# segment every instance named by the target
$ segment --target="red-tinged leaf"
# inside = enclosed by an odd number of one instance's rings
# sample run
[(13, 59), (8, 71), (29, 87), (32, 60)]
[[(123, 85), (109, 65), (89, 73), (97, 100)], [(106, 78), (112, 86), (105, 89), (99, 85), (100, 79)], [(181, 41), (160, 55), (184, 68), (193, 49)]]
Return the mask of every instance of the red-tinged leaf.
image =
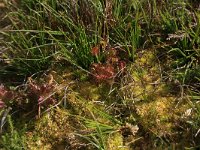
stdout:
[(118, 64), (119, 70), (123, 70), (122, 71), (124, 70), (126, 66), (126, 62), (124, 61), (120, 61)]
[(57, 103), (56, 102), (56, 100), (51, 97), (48, 97), (48, 98), (43, 95), (41, 95), (40, 97), (39, 95), (38, 101), (38, 105), (42, 105), (45, 106), (43, 105), (47, 106), (53, 104)]
[(91, 52), (93, 56), (97, 56), (99, 53), (99, 48), (100, 47), (96, 46), (92, 48)]
[(39, 96), (38, 101), (38, 105), (41, 105), (44, 101), (44, 96)]
[(108, 64), (93, 64), (92, 67), (92, 72), (94, 77), (97, 82), (100, 82), (105, 80), (112, 79), (115, 75), (115, 70), (113, 66)]
[(0, 108), (4, 108), (5, 107), (5, 103), (2, 101), (0, 101)]

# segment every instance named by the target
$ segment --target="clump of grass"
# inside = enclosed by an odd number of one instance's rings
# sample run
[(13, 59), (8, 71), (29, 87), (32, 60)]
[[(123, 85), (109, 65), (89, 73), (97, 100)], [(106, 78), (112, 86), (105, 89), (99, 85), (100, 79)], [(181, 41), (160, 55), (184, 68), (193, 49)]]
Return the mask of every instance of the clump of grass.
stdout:
[[(100, 42), (106, 40), (106, 46), (117, 43), (118, 46), (124, 45), (120, 42), (124, 42), (130, 58), (133, 59), (135, 51), (141, 44), (141, 29), (139, 21), (140, 14), (138, 9), (139, 3), (130, 6), (127, 10), (122, 7), (124, 5), (128, 7), (128, 2), (121, 4), (117, 2), (105, 2), (89, 1), (77, 3), (75, 2), (43, 1), (34, 1), (30, 1), (22, 2), (21, 8), (16, 8), (16, 10), (8, 15), (13, 25), (13, 29), (7, 32), (7, 37), (13, 41), (5, 43), (9, 49), (3, 57), (7, 64), (2, 71), (3, 74), (14, 73), (24, 76), (29, 76), (34, 73), (36, 73), (49, 68), (56, 62), (59, 57), (75, 65), (88, 69), (95, 60), (91, 53), (91, 49)], [(111, 23), (115, 21), (117, 22), (128, 13), (128, 17), (116, 24), (113, 29)], [(115, 13), (111, 13), (112, 9), (118, 6), (118, 9), (114, 10)], [(128, 29), (124, 28), (127, 23), (129, 23)], [(125, 36), (121, 37), (124, 31)], [(111, 38), (112, 43), (108, 42)], [(83, 11), (83, 8), (89, 11)], [(65, 9), (65, 6), (70, 7)], [(133, 16), (130, 14), (134, 12)], [(90, 17), (92, 19), (85, 19)]]
[[(8, 38), (11, 40), (9, 42), (5, 42), (5, 44), (8, 49), (1, 58), (4, 60), (5, 64), (3, 68), (1, 68), (1, 75), (15, 75), (23, 77), (26, 77), (39, 72), (46, 69), (50, 68), (51, 64), (53, 64), (53, 58), (56, 52), (55, 49), (55, 45), (48, 35), (44, 30), (43, 22), (45, 21), (42, 16), (44, 9), (38, 8), (34, 11), (29, 8), (29, 13), (17, 8), (14, 12), (11, 12), (8, 16), (13, 25), (9, 32), (6, 32), (6, 38)], [(36, 14), (36, 11), (41, 12)]]
[[(199, 70), (198, 72), (199, 64), (198, 62), (199, 54), (198, 50), (199, 48), (199, 12), (198, 10), (192, 10), (190, 4), (184, 1), (178, 1), (180, 2), (167, 4), (166, 5), (163, 10), (160, 10), (161, 21), (161, 25), (163, 29), (163, 33), (166, 35), (166, 39), (163, 39), (165, 43), (168, 41), (168, 48), (166, 47), (168, 50), (167, 55), (169, 60), (170, 59), (171, 60), (169, 64), (170, 65), (168, 69), (173, 79), (177, 79), (182, 85), (185, 84), (192, 84), (198, 81), (194, 79), (199, 77)], [(170, 8), (171, 9), (166, 9), (166, 8)]]

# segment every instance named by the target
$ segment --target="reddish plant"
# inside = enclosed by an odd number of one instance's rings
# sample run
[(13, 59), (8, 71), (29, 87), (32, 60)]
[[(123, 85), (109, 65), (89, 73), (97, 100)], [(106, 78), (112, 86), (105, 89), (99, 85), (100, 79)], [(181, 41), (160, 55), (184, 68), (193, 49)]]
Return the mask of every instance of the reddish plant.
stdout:
[(30, 97), (31, 97), (36, 100), (37, 100), (38, 108), (38, 115), (40, 118), (41, 107), (49, 107), (47, 106), (52, 105), (56, 103), (56, 101), (52, 96), (52, 91), (54, 91), (55, 86), (52, 81), (51, 79), (49, 82), (45, 83), (37, 83), (30, 78), (28, 79), (29, 85), (28, 83), (29, 87), (29, 93)]
[[(126, 63), (125, 61), (121, 60), (120, 56), (118, 56), (118, 51), (114, 48), (110, 48), (106, 51), (104, 52), (105, 58), (105, 63), (93, 63), (91, 66), (91, 72), (95, 81), (98, 83), (108, 80), (113, 79), (116, 77), (119, 72), (123, 72), (122, 73), (125, 71)], [(99, 49), (97, 45), (96, 47), (92, 48), (91, 52), (92, 52), (93, 55), (95, 55), (99, 54)]]
[(91, 67), (91, 71), (96, 81), (99, 82), (114, 78), (115, 72), (115, 70), (113, 66), (108, 64), (93, 63)]
[(100, 51), (99, 52), (99, 48), (100, 47), (96, 46), (92, 48), (91, 52), (93, 56), (97, 56), (98, 55)]
[(122, 60), (118, 62), (118, 66), (119, 72), (120, 70), (123, 74), (124, 73), (126, 66), (126, 62)]

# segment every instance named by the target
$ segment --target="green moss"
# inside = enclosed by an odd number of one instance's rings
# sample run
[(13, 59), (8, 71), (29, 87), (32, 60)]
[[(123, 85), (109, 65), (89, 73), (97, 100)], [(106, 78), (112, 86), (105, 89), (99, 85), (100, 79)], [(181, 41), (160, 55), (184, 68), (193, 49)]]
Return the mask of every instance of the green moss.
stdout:
[(107, 149), (112, 150), (130, 150), (129, 146), (125, 146), (124, 144), (123, 137), (120, 133), (117, 132), (117, 133), (110, 134), (107, 141)]

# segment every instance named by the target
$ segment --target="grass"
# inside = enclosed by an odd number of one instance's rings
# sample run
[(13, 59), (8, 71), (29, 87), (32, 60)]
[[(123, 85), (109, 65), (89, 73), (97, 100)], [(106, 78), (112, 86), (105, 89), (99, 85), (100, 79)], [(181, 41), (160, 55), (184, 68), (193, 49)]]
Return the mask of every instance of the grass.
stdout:
[[(6, 47), (6, 51), (0, 54), (0, 102), (7, 106), (0, 108), (2, 113), (7, 107), (11, 107), (10, 115), (6, 115), (7, 121), (2, 131), (0, 146), (4, 149), (96, 149), (117, 149), (121, 150), (136, 149), (192, 149), (199, 148), (200, 112), (199, 105), (200, 63), (200, 20), (199, 1), (179, 0), (175, 2), (171, 0), (166, 1), (148, 0), (139, 1), (123, 0), (73, 0), (69, 1), (57, 0), (26, 0), (16, 3), (9, 1), (4, 2), (8, 12), (5, 16), (11, 25), (0, 30), (4, 41), (0, 41), (0, 46)], [(22, 132), (19, 125), (20, 120), (29, 127)], [(1, 114), (1, 121), (5, 117)]]

